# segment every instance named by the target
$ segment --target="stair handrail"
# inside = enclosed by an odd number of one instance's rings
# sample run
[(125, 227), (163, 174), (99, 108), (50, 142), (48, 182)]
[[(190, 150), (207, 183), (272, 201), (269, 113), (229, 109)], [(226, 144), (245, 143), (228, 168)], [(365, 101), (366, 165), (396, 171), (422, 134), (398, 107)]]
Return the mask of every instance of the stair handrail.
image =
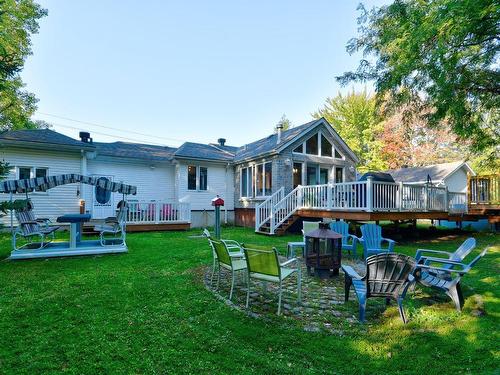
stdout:
[(272, 210), (273, 220), (271, 219), (270, 234), (274, 234), (275, 230), (285, 221), (291, 216), (299, 209), (303, 206), (302, 198), (303, 186), (299, 185), (285, 196), (273, 206)]
[(267, 223), (271, 219), (272, 215), (272, 209), (275, 204), (283, 198), (285, 190), (284, 187), (282, 187), (269, 196), (263, 201), (255, 206), (255, 231), (259, 231), (262, 226)]

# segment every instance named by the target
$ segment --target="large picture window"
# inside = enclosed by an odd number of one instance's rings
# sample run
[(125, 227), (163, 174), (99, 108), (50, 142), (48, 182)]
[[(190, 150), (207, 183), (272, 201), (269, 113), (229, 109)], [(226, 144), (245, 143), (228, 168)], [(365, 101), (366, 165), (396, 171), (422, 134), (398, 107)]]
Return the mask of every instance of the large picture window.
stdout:
[(196, 178), (197, 170), (196, 166), (188, 166), (188, 190), (196, 190)]
[(272, 194), (272, 162), (268, 162), (264, 163), (255, 165), (255, 177), (256, 187), (255, 196), (267, 196)]

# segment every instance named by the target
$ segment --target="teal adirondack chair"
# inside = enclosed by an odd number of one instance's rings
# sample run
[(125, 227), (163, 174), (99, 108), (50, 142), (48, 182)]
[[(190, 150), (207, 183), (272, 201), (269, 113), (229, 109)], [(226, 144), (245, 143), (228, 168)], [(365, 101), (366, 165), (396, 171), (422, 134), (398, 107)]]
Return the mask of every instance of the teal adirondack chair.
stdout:
[[(394, 240), (382, 237), (382, 230), (380, 226), (375, 224), (366, 224), (361, 226), (362, 237), (360, 241), (363, 247), (363, 255), (365, 259), (371, 255), (374, 255), (386, 252), (393, 252), (395, 242)], [(383, 242), (388, 243), (387, 247), (382, 247)]]
[(330, 229), (333, 231), (338, 233), (342, 235), (342, 249), (347, 251), (351, 254), (353, 254), (356, 258), (357, 254), (357, 244), (359, 240), (357, 236), (349, 234), (349, 224), (343, 221), (334, 221), (330, 223)]
[[(415, 273), (418, 283), (423, 285), (446, 293), (451, 298), (455, 305), (457, 311), (461, 311), (464, 304), (464, 300), (460, 282), (462, 277), (471, 270), (474, 265), (485, 255), (488, 250), (488, 246), (468, 264), (466, 264), (445, 259), (434, 258), (429, 263), (423, 264), (417, 264), (417, 270)], [(442, 277), (438, 272), (444, 272), (446, 277)], [(447, 277), (452, 274), (456, 274), (455, 278)], [(442, 266), (451, 266), (451, 268), (446, 268)]]
[[(418, 263), (424, 264), (428, 264), (434, 260), (443, 257), (447, 257), (445, 259), (455, 262), (462, 262), (465, 258), (476, 246), (476, 240), (472, 237), (465, 240), (456, 251), (452, 253), (444, 251), (436, 250), (422, 249), (418, 249), (416, 253), (415, 258)], [(449, 264), (443, 264), (440, 268), (450, 269), (454, 267)], [(437, 255), (441, 256), (438, 258)]]

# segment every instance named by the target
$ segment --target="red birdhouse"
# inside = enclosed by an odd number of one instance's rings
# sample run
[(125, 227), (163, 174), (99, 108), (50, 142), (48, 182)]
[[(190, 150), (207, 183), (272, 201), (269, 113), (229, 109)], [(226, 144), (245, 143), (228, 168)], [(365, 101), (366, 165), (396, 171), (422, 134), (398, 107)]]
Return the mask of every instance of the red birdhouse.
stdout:
[(218, 196), (211, 200), (211, 202), (212, 206), (216, 206), (214, 207), (220, 206), (224, 206), (224, 200)]

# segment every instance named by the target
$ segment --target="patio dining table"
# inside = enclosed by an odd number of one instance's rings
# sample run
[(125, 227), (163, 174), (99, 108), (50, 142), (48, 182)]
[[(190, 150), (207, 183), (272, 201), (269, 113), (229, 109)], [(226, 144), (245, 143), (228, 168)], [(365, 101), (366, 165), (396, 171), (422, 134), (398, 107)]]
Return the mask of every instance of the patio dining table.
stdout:
[(81, 239), (82, 226), (83, 222), (88, 222), (91, 218), (91, 214), (67, 214), (57, 218), (57, 222), (62, 223), (70, 223), (70, 244), (69, 248), (74, 250)]

